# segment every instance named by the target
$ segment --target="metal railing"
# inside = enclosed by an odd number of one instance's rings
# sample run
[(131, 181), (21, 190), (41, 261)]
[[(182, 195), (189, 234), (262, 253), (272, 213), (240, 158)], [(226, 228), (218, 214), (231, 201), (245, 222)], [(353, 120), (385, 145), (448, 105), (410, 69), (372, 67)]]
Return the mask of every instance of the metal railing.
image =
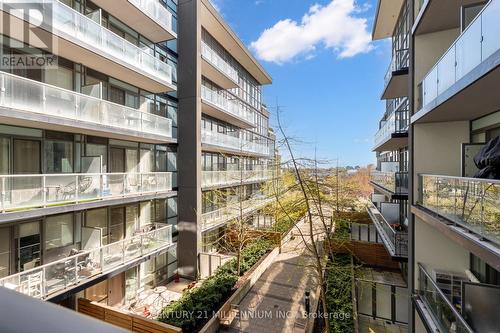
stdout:
[(431, 276), (427, 272), (419, 262), (419, 284), (417, 292), (420, 300), (425, 304), (431, 315), (436, 325), (444, 332), (470, 333), (474, 333), (468, 324), (437, 285)]
[(17, 291), (21, 293), (35, 298), (44, 299), (55, 293), (60, 292), (86, 281), (99, 274), (106, 273), (142, 257), (172, 245), (172, 226), (155, 225), (155, 229), (147, 232), (141, 232), (132, 237), (93, 249), (84, 250), (77, 254), (0, 279), (0, 286)]
[(249, 108), (244, 107), (242, 103), (238, 101), (235, 96), (234, 99), (230, 99), (224, 94), (224, 90), (214, 90), (202, 84), (201, 89), (202, 100), (224, 111), (224, 112), (249, 123), (254, 123), (254, 115), (253, 111)]
[(252, 199), (246, 200), (241, 203), (241, 209), (239, 201), (228, 203), (226, 207), (211, 212), (203, 213), (202, 216), (202, 229), (206, 229), (214, 226), (228, 222), (231, 220), (238, 218), (241, 214), (246, 215), (252, 212), (264, 207), (276, 199), (273, 198), (256, 198)]
[(378, 147), (378, 146), (391, 138), (393, 133), (404, 133), (408, 131), (409, 121), (409, 110), (397, 110), (399, 111), (392, 112), (377, 132), (375, 136), (375, 143), (374, 148)]
[(164, 6), (160, 4), (159, 0), (127, 0), (161, 26), (168, 31), (176, 31), (176, 29), (173, 25), (172, 15), (168, 9)]
[(171, 191), (172, 174), (167, 172), (151, 172), (149, 173), (121, 173), (55, 174), (11, 175), (0, 175), (0, 207), (2, 212), (60, 205), (89, 201), (114, 198), (160, 192)]
[(437, 62), (424, 78), (422, 86), (423, 93), (422, 100), (422, 106), (424, 107), (462, 78), (494, 53), (500, 49), (500, 40), (498, 37), (498, 31), (500, 31), (500, 1), (496, 0), (492, 0), (486, 5), (469, 26), (465, 29), (451, 46)]
[(57, 87), (0, 71), (0, 107), (15, 109), (86, 122), (139, 132), (156, 134), (172, 138), (172, 123), (170, 119), (152, 114), (97, 98)]
[(201, 51), (202, 57), (233, 81), (237, 84), (238, 82), (238, 71), (226, 61), (214, 50), (205, 42), (201, 40)]
[(252, 182), (260, 182), (268, 180), (273, 177), (273, 170), (225, 170), (223, 171), (202, 171), (202, 187), (207, 187), (227, 185), (235, 184), (236, 185), (242, 183), (244, 184)]
[(248, 141), (238, 136), (238, 137), (217, 132), (218, 131), (211, 131), (207, 129), (202, 129), (202, 143), (217, 146), (228, 148), (233, 150), (251, 153), (268, 156), (272, 154), (273, 152), (269, 144), (265, 144), (261, 143)]
[(419, 191), (418, 204), (427, 209), (465, 228), (500, 246), (500, 180), (455, 177), (438, 175), (419, 175)]
[(385, 244), (391, 254), (392, 255), (398, 257), (408, 257), (408, 233), (404, 231), (399, 231), (395, 230), (393, 226), (389, 223), (373, 203), (371, 203), (367, 208), (368, 213), (370, 216), (378, 232)]
[[(146, 72), (150, 75), (166, 82), (172, 85), (172, 67), (168, 64), (150, 54), (99, 24), (93, 20), (80, 13), (68, 6), (56, 0), (44, 0), (44, 4), (50, 5), (43, 8), (47, 10), (51, 9), (51, 26), (47, 27), (51, 33), (60, 37), (71, 41), (75, 44), (90, 50), (98, 50), (98, 54), (113, 58), (130, 66), (130, 69), (141, 72)], [(24, 12), (12, 9), (6, 1), (0, 0), (1, 9), (24, 20), (23, 14)], [(37, 22), (38, 17), (30, 17), (33, 22)]]
[(375, 170), (371, 172), (370, 177), (372, 182), (389, 191), (395, 194), (403, 194), (403, 195), (408, 193), (408, 172), (384, 172)]
[(396, 50), (393, 54), (391, 61), (385, 75), (384, 82), (384, 86), (386, 89), (392, 77), (393, 73), (394, 72), (408, 67), (409, 65), (409, 49), (402, 49), (400, 50)]

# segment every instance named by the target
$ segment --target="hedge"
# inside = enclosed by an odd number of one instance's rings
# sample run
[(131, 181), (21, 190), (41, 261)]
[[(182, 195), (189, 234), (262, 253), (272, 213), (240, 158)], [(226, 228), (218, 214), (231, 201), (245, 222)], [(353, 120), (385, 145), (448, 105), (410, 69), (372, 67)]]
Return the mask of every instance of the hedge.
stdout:
[(339, 319), (334, 316), (330, 316), (330, 333), (339, 333), (354, 332), (353, 306), (352, 293), (352, 259), (350, 254), (336, 254), (333, 261), (330, 264), (329, 271), (327, 277), (327, 289), (326, 298), (328, 311), (332, 314), (343, 314), (343, 319)]
[[(183, 332), (187, 333), (194, 332), (204, 324), (222, 305), (230, 296), (236, 283), (238, 280), (236, 259), (233, 258), (218, 269), (214, 275), (208, 278), (198, 287), (186, 292), (179, 300), (169, 305), (163, 309), (158, 318), (159, 321), (182, 328)], [(273, 245), (270, 241), (264, 240), (258, 240), (243, 249), (241, 253), (241, 274), (249, 270), (263, 256), (271, 250)]]

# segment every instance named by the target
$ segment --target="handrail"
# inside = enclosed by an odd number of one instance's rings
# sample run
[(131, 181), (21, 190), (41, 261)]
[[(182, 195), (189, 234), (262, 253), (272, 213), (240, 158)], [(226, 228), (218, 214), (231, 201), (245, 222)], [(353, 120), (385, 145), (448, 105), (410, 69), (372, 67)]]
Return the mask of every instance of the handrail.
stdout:
[(433, 174), (421, 173), (417, 175), (424, 177), (422, 176), (441, 178), (470, 181), (493, 184), (500, 184), (500, 180), (494, 179), (477, 178), (469, 177), (452, 176), (446, 175), (439, 175)]
[[(430, 276), (421, 263), (418, 263), (419, 271), (423, 272), (427, 279), (432, 285), (438, 294), (439, 297), (444, 301), (448, 308), (452, 311), (453, 315), (457, 318), (466, 330), (470, 333), (474, 333), (475, 332), (471, 329), (469, 325), (462, 316), (453, 305), (435, 282), (433, 278)], [(419, 284), (424, 282), (423, 281), (419, 281)], [(423, 286), (419, 286), (420, 289)]]

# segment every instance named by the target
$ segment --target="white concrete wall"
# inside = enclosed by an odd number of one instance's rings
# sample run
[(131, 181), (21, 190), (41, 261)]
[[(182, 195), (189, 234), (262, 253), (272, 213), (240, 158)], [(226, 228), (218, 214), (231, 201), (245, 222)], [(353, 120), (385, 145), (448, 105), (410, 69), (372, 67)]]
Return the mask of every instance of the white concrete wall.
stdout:
[[(419, 263), (423, 264), (429, 274), (432, 274), (432, 270), (447, 271), (465, 274), (465, 270), (469, 268), (469, 252), (458, 244), (451, 240), (441, 233), (416, 217), (415, 222), (415, 241), (417, 245), (415, 248), (415, 264)], [(418, 286), (418, 266), (416, 266), (415, 279)]]

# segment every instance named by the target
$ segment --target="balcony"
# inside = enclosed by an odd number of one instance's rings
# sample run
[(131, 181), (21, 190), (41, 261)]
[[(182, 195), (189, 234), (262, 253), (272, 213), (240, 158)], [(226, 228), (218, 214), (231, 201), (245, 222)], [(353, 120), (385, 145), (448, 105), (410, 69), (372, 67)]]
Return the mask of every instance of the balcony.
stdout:
[(177, 38), (176, 29), (174, 25), (172, 15), (168, 9), (161, 4), (159, 0), (116, 0), (112, 1), (106, 0), (93, 0), (94, 3), (122, 21), (136, 31), (143, 35), (154, 43), (157, 43), (172, 39)]
[(500, 108), (500, 100), (498, 96), (498, 92), (490, 88), (500, 85), (500, 40), (497, 35), (500, 30), (500, 1), (493, 0), (488, 3), (469, 26), (463, 31), (457, 39), (437, 62), (423, 79), (420, 89), (421, 109), (412, 117), (412, 121), (431, 122), (471, 120), (493, 112)]
[(393, 259), (406, 261), (408, 257), (408, 233), (405, 231), (400, 231), (396, 230), (395, 225), (389, 223), (379, 210), (372, 202), (367, 208), (368, 213), (370, 216), (376, 228), (378, 233), (382, 240), (386, 248)]
[[(133, 82), (136, 86), (155, 93), (159, 93), (176, 90), (172, 82), (172, 67), (164, 62), (102, 26), (89, 17), (83, 15), (62, 3), (56, 0), (46, 0), (45, 10), (51, 12), (46, 16), (52, 18), (51, 22), (41, 26), (28, 28), (30, 41), (47, 40), (52, 42), (50, 48), (53, 53), (101, 72), (126, 82)], [(19, 40), (26, 40), (24, 27), (29, 20), (37, 23), (38, 17), (24, 17), (21, 11), (13, 9), (11, 4), (0, 2), (11, 27), (7, 35)]]
[(257, 155), (265, 157), (269, 157), (273, 153), (269, 144), (248, 141), (238, 137), (205, 129), (202, 129), (202, 143), (205, 149), (211, 149), (213, 146), (215, 151), (227, 152), (228, 153), (244, 155)]
[(27, 210), (32, 209), (110, 199), (144, 195), (154, 193), (171, 192), (172, 174), (164, 172), (154, 173), (119, 173), (85, 174), (46, 174), (24, 175), (0, 175), (0, 212)]
[(384, 83), (384, 88), (382, 96), (382, 99), (394, 99), (400, 97), (409, 96), (409, 49), (402, 49), (394, 52), (391, 62), (385, 76)]
[(225, 95), (223, 90), (216, 91), (204, 85), (201, 86), (202, 106), (202, 112), (216, 118), (227, 122), (242, 128), (254, 128), (254, 113), (248, 108), (244, 107), (242, 103), (238, 101), (237, 97), (228, 98), (229, 95)]
[(482, 239), (487, 240), (498, 247), (500, 246), (500, 180), (495, 180), (429, 175), (419, 175), (419, 191), (418, 204), (429, 211), (440, 216), (465, 229), (477, 235)]
[(238, 87), (238, 71), (213, 50), (208, 44), (203, 41), (201, 41), (202, 69), (202, 75), (206, 77), (213, 82), (222, 88), (229, 89)]
[(227, 186), (231, 186), (241, 184), (247, 184), (252, 183), (263, 182), (269, 180), (273, 178), (273, 170), (226, 170), (224, 171), (202, 171), (202, 188), (220, 187)]
[(398, 198), (403, 199), (408, 196), (408, 172), (385, 172), (376, 170), (371, 172), (371, 184), (379, 190), (383, 192), (389, 196), (394, 199)]
[(406, 0), (379, 0), (378, 3), (375, 20), (373, 28), (372, 37), (373, 40), (377, 40), (392, 37), (394, 31), (401, 11), (403, 5)]
[(0, 72), (0, 121), (4, 123), (20, 126), (42, 128), (101, 136), (125, 140), (135, 140), (140, 139), (144, 142), (159, 143), (172, 141), (172, 124), (170, 119), (148, 113), (93, 97), (3, 72)]
[(426, 315), (420, 317), (428, 318), (432, 320), (430, 324), (435, 331), (440, 332), (451, 332), (474, 333), (474, 331), (439, 287), (434, 280), (421, 264), (418, 264), (419, 268), (419, 280), (416, 301), (418, 312)]
[(381, 126), (375, 136), (375, 144), (373, 150), (377, 152), (392, 151), (408, 146), (408, 137), (409, 115), (408, 109), (403, 109), (391, 113), (388, 118), (381, 122)]
[(229, 203), (226, 207), (210, 212), (202, 214), (202, 231), (207, 231), (221, 226), (232, 220), (237, 218), (243, 215), (247, 215), (255, 211), (263, 208), (269, 204), (274, 201), (274, 198), (255, 198), (241, 202), (242, 207), (240, 210), (240, 202), (235, 202)]
[(38, 299), (48, 299), (82, 284), (89, 282), (100, 276), (134, 263), (145, 257), (149, 257), (165, 251), (172, 246), (172, 227), (159, 224), (154, 226), (154, 231), (140, 231), (130, 238), (96, 248), (83, 250), (78, 254), (0, 279), (0, 286), (7, 288)]

